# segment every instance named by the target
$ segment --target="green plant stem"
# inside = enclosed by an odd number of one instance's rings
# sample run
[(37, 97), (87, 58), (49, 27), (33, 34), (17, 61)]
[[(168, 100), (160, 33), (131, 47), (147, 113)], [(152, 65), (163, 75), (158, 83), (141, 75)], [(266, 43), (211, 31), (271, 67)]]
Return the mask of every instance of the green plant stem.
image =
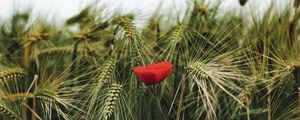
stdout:
[[(30, 52), (34, 52), (31, 50), (32, 43), (27, 44), (29, 45), (24, 44), (23, 48), (24, 47), (23, 62), (23, 63), (28, 69), (30, 67), (29, 63), (31, 62), (29, 60)], [(22, 107), (22, 111), (24, 116), (23, 119), (25, 120), (29, 119), (28, 118), (27, 111), (28, 113), (27, 108), (23, 107)], [(23, 101), (26, 102), (24, 104), (29, 102), (27, 100)], [(29, 74), (31, 72), (29, 69)], [(27, 86), (26, 84), (25, 86)]]
[(159, 41), (160, 37), (160, 33), (161, 33), (159, 24), (157, 24), (156, 27), (156, 40)]
[(154, 101), (151, 102), (154, 103), (152, 110), (152, 112), (154, 119), (157, 119), (157, 112), (156, 114), (157, 110), (156, 108), (157, 107), (153, 107), (156, 106), (158, 103), (156, 103), (157, 101), (157, 97), (158, 97), (156, 92), (156, 88), (155, 85), (153, 85), (149, 88), (151, 88), (152, 98), (154, 98)]
[(72, 64), (70, 74), (71, 72), (70, 77), (70, 78), (74, 78), (75, 75), (73, 75), (77, 73), (75, 72), (76, 66), (76, 62), (77, 64), (76, 60), (77, 58), (77, 54), (78, 44), (80, 43), (79, 41), (75, 42), (74, 47), (74, 49), (72, 55), (72, 61), (73, 63)]
[(289, 35), (290, 39), (288, 41), (288, 48), (291, 49), (291, 47), (295, 41), (297, 37), (295, 32), (297, 27), (300, 16), (299, 8), (297, 7), (296, 6), (293, 18), (291, 22), (290, 21), (289, 31)]
[(298, 116), (300, 120), (300, 86), (299, 88), (298, 86), (298, 111), (299, 113), (298, 114), (299, 116)]
[(295, 67), (292, 73), (296, 81), (294, 82), (297, 83), (298, 87), (300, 87), (300, 66), (295, 66)]
[(267, 100), (268, 108), (267, 106), (268, 110), (268, 120), (271, 120), (271, 114), (272, 110), (271, 105), (271, 94), (269, 94)]
[[(22, 118), (23, 120), (27, 120), (27, 109), (24, 105), (20, 106), (22, 107), (22, 114), (23, 114)], [(25, 102), (26, 102), (26, 101), (25, 100)]]
[(24, 65), (28, 65), (29, 59), (30, 49), (31, 45), (27, 45), (29, 46), (24, 46), (24, 48), (23, 61)]
[[(32, 112), (32, 117), (31, 115), (32, 120), (36, 120), (37, 119), (36, 116), (37, 111), (36, 106), (36, 98), (34, 97), (32, 101), (33, 101), (32, 110), (35, 112)], [(33, 79), (34, 83), (34, 88), (32, 89), (37, 89), (38, 84), (39, 80), (39, 79), (38, 75), (34, 75), (34, 81)]]
[(295, 79), (295, 83), (297, 83), (298, 91), (298, 105), (299, 107), (298, 106), (299, 114), (298, 112), (299, 116), (299, 120), (300, 118), (300, 84), (299, 86), (300, 80), (300, 66), (296, 66), (292, 73), (293, 73), (293, 75)]
[(246, 106), (247, 114), (247, 120), (250, 120), (250, 96), (248, 92), (246, 90), (244, 93)]
[(269, 57), (269, 51), (270, 47), (268, 38), (265, 38), (264, 43), (264, 45), (263, 50), (264, 48), (263, 53), (263, 65), (264, 71), (268, 71), (268, 61), (269, 61), (267, 57)]
[[(28, 109), (33, 113), (31, 114), (34, 114), (36, 118), (39, 118), (37, 119), (42, 120), (35, 111), (34, 111), (26, 104), (22, 102), (21, 105), (23, 108)], [(24, 119), (22, 120), (27, 120), (26, 116), (25, 119), (23, 118)]]
[(181, 78), (181, 88), (180, 97), (177, 113), (176, 120), (180, 120), (182, 118), (180, 118), (182, 107), (183, 97), (185, 88), (186, 74), (183, 74)]
[(25, 98), (34, 98), (34, 93), (17, 93), (8, 95), (4, 96), (1, 96), (0, 99), (15, 100), (21, 100)]

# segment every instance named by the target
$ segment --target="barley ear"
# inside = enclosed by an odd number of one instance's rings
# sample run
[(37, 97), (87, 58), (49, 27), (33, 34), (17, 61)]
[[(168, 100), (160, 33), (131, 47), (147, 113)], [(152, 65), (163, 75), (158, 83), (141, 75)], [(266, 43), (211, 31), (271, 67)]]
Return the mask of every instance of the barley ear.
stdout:
[(120, 17), (120, 22), (119, 20), (120, 26), (122, 26), (124, 30), (125, 37), (128, 38), (132, 39), (134, 37), (135, 29), (134, 25), (132, 21), (132, 19), (127, 16), (124, 16)]
[(24, 69), (20, 68), (16, 67), (18, 68), (9, 68), (5, 70), (1, 71), (0, 72), (0, 82), (10, 80), (18, 79), (22, 78), (26, 76), (26, 73)]
[[(105, 84), (107, 83), (109, 79), (113, 74), (113, 72), (115, 68), (115, 62), (116, 62), (114, 57), (110, 58), (107, 59), (109, 60), (105, 60), (107, 61), (103, 64), (101, 72), (97, 80), (97, 84), (100, 85), (100, 88)], [(98, 87), (97, 89), (99, 89)]]
[(12, 120), (18, 120), (18, 118), (16, 114), (12, 111), (3, 105), (0, 104), (0, 114), (7, 117), (8, 118), (10, 118)]
[(209, 75), (205, 72), (209, 70), (206, 69), (208, 69), (204, 63), (200, 62), (195, 62), (195, 63), (188, 65), (185, 69), (188, 74), (192, 74), (197, 76), (198, 77), (206, 79), (209, 79)]
[(121, 85), (117, 84), (112, 84), (109, 91), (108, 90), (107, 99), (106, 97), (104, 105), (102, 115), (105, 119), (107, 119), (112, 116), (113, 113), (115, 109), (115, 107), (118, 102), (119, 97), (121, 88)]
[(38, 90), (38, 91), (35, 95), (36, 98), (42, 100), (50, 102), (53, 102), (57, 97), (57, 96), (54, 92), (47, 90)]
[(170, 37), (171, 41), (170, 39), (170, 42), (176, 44), (181, 42), (184, 38), (184, 34), (186, 26), (182, 24), (179, 25), (178, 24), (172, 33)]

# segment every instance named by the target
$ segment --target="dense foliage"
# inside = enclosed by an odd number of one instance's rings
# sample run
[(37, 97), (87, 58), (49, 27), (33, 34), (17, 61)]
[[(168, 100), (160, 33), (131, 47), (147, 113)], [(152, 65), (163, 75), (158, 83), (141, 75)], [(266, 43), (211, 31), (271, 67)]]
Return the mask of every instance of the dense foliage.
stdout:
[[(298, 24), (300, 15), (299, 2), (295, 2), (294, 7), (288, 7), (283, 11), (278, 11), (272, 4), (261, 19), (246, 19), (245, 17), (228, 14), (217, 16), (218, 6), (208, 7), (203, 3), (191, 2), (191, 7), (183, 19), (177, 19), (175, 25), (170, 27), (165, 22), (175, 17), (153, 15), (145, 28), (137, 27), (135, 20), (138, 15), (134, 13), (125, 14), (117, 13), (112, 16), (101, 16), (102, 11), (90, 6), (83, 10), (75, 16), (67, 20), (60, 28), (37, 17), (32, 23), (30, 13), (16, 13), (8, 21), (1, 21), (0, 36), (1, 51), (0, 62), (0, 119), (9, 120), (13, 119), (20, 120), (36, 120), (41, 119), (50, 120), (79, 120), (83, 119), (92, 120), (104, 119), (115, 120), (167, 120), (171, 119), (184, 120), (225, 120), (229, 119), (236, 120), (283, 120), (300, 119), (300, 41), (299, 37), (300, 29)], [(133, 71), (133, 67), (145, 65), (163, 61), (173, 63), (172, 73), (161, 84), (145, 85)], [(242, 5), (248, 4), (246, 0), (240, 0)]]

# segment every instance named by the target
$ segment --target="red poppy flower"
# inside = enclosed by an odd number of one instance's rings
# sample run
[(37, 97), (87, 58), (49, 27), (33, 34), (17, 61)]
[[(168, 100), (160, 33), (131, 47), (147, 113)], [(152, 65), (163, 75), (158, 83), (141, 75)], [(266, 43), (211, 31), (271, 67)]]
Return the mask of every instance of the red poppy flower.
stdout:
[(145, 67), (143, 66), (138, 66), (133, 68), (134, 71), (143, 82), (146, 85), (158, 84), (162, 81), (168, 76), (169, 76), (171, 72), (173, 67), (172, 63), (166, 62), (160, 62), (158, 63), (150, 64)]

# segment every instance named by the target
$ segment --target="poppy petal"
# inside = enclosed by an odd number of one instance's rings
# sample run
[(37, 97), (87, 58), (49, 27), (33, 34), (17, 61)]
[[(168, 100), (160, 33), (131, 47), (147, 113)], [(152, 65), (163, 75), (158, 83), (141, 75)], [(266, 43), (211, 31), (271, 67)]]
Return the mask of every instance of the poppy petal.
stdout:
[(143, 83), (147, 85), (154, 84), (155, 84), (155, 78), (156, 80), (155, 74), (154, 74), (146, 68), (144, 67), (134, 67), (133, 69), (134, 71), (142, 81)]
[(172, 66), (172, 63), (166, 62), (158, 62), (160, 63), (151, 64), (147, 65), (147, 68), (155, 69), (159, 69), (167, 67), (168, 68), (172, 67), (170, 68), (172, 68), (173, 64)]
[(139, 67), (134, 67), (133, 69), (134, 71), (140, 79), (143, 79), (143, 75), (142, 77), (141, 72), (145, 70), (147, 68), (143, 67), (137, 66)]
[(146, 71), (142, 71), (141, 74), (141, 75), (143, 79), (142, 80), (145, 85), (157, 84), (156, 83), (155, 78), (156, 80), (156, 75), (150, 71), (148, 70), (144, 70)]
[(152, 70), (153, 74), (154, 72), (156, 76), (156, 81), (159, 82), (160, 82), (165, 79), (170, 75), (171, 71), (171, 69), (155, 69), (157, 70)]
[(133, 68), (134, 71), (143, 82), (144, 84), (148, 85), (153, 84), (157, 84), (164, 80), (165, 79), (169, 76), (171, 72), (173, 67), (172, 63), (166, 62), (158, 62), (160, 63), (155, 63), (147, 65), (146, 67), (138, 66)]
[(168, 75), (169, 76), (172, 70), (173, 66), (171, 63), (167, 62), (161, 62), (159, 63), (146, 65), (148, 66), (146, 67), (150, 69), (154, 71), (152, 72), (156, 74), (156, 82), (158, 83), (165, 79)]

